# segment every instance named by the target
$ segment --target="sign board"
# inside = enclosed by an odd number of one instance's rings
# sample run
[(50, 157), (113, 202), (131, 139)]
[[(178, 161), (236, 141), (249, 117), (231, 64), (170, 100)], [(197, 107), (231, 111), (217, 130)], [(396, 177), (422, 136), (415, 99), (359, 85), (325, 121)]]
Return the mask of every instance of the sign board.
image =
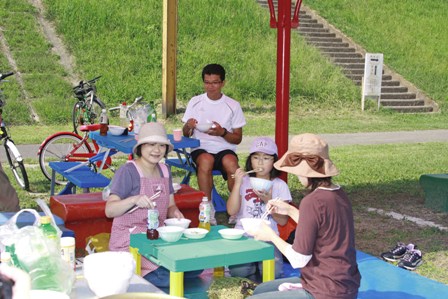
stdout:
[(365, 57), (365, 61), (364, 74), (362, 84), (362, 110), (364, 110), (364, 103), (365, 97), (373, 97), (378, 98), (378, 108), (381, 94), (381, 88), (383, 68), (383, 53), (366, 53)]

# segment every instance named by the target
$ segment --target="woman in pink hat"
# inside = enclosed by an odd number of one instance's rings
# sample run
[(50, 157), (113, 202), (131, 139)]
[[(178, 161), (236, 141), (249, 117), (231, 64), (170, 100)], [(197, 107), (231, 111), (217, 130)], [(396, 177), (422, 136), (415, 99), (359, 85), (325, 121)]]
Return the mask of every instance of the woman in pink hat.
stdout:
[(294, 207), (282, 201), (270, 201), (268, 205), (273, 207), (273, 213), (288, 215), (298, 223), (293, 244), (291, 245), (282, 240), (271, 228), (264, 224), (256, 231), (251, 232), (255, 239), (273, 242), (276, 247), (287, 257), (293, 268), (301, 268), (301, 277), (281, 279), (261, 284), (254, 290), (254, 294), (251, 298), (278, 298), (353, 299), (357, 297), (361, 277), (358, 268), (356, 260), (355, 239), (353, 215), (351, 204), (345, 192), (337, 185), (332, 182), (332, 177), (339, 174), (338, 170), (329, 158), (328, 144), (317, 135), (307, 133), (295, 136), (291, 140), (288, 151), (273, 166), (279, 170), (296, 175), (301, 183), (311, 191), (300, 201), (300, 212)]
[[(107, 199), (105, 212), (107, 217), (114, 218), (109, 245), (110, 251), (129, 251), (130, 235), (146, 232), (147, 228), (148, 209), (155, 208), (159, 213), (159, 224), (163, 225), (165, 218), (185, 218), (175, 204), (171, 174), (167, 166), (160, 162), (169, 152), (173, 150), (173, 146), (167, 136), (163, 124), (155, 122), (145, 124), (140, 130), (138, 142), (133, 149), (138, 158), (128, 162), (119, 168), (112, 181), (110, 195)], [(158, 287), (165, 288), (169, 287), (169, 278), (170, 272), (165, 268), (157, 265), (142, 256), (141, 267), (141, 273), (144, 278)], [(195, 277), (203, 271), (185, 272), (185, 278)], [(156, 193), (160, 195), (153, 200), (148, 199)]]
[[(278, 198), (289, 203), (292, 199), (288, 185), (278, 177), (280, 172), (274, 168), (274, 164), (278, 159), (278, 153), (276, 144), (271, 138), (265, 137), (259, 137), (254, 140), (251, 146), (249, 155), (246, 161), (245, 169), (238, 168), (235, 173), (235, 182), (227, 203), (227, 212), (232, 216), (236, 217), (236, 223), (235, 228), (242, 229), (241, 218), (260, 218), (266, 210), (267, 202), (273, 198)], [(257, 274), (262, 275), (261, 262), (229, 266), (231, 276), (246, 277), (255, 280), (259, 280)], [(288, 222), (288, 216), (273, 213), (266, 219), (270, 221), (272, 230), (278, 235), (277, 224), (284, 225)], [(272, 186), (268, 191), (254, 189), (251, 184), (250, 177), (254, 177), (267, 180), (272, 181)], [(280, 250), (275, 250), (275, 263), (276, 277), (281, 277), (283, 270), (283, 258)], [(255, 173), (246, 174), (247, 171), (252, 171), (256, 169)]]

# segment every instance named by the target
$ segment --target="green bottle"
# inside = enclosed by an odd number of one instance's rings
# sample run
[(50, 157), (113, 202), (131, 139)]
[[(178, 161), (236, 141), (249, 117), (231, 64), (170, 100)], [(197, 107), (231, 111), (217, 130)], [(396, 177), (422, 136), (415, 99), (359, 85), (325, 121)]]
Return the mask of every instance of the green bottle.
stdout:
[(147, 122), (157, 122), (157, 117), (155, 108), (154, 101), (150, 101), (148, 114), (147, 118)]
[(60, 248), (60, 242), (58, 234), (56, 229), (51, 223), (51, 218), (48, 216), (44, 216), (40, 217), (40, 227), (47, 239), (55, 243), (56, 248)]

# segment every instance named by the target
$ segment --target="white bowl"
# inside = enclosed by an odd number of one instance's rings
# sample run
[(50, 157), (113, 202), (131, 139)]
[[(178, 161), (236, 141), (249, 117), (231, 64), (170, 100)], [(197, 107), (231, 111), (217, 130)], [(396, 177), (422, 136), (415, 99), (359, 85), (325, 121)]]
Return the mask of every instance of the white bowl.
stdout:
[(107, 251), (105, 252), (95, 253), (85, 256), (83, 263), (83, 274), (88, 283), (89, 287), (96, 296), (101, 297), (117, 294), (126, 293), (132, 277), (134, 273), (136, 265), (133, 256), (128, 252), (117, 252)]
[(173, 184), (174, 193), (175, 193), (181, 189), (182, 188), (180, 184), (178, 183), (173, 183), (172, 186)]
[(243, 235), (245, 230), (232, 228), (228, 228), (226, 229), (222, 229), (217, 232), (225, 239), (231, 239), (229, 240), (240, 239)]
[(169, 242), (174, 242), (178, 241), (181, 237), (183, 232), (184, 232), (184, 228), (183, 228), (179, 226), (165, 226), (157, 228), (159, 235), (164, 241)]
[(200, 131), (201, 132), (207, 132), (211, 127), (212, 129), (213, 123), (197, 123), (196, 125), (196, 129)]
[(108, 126), (109, 128), (109, 132), (113, 135), (117, 136), (122, 135), (125, 129), (124, 127), (114, 125), (110, 125)]
[(252, 177), (250, 177), (250, 181), (252, 188), (258, 191), (262, 191), (266, 192), (270, 190), (273, 184), (273, 181), (260, 178)]
[(188, 228), (190, 229), (185, 229), (184, 232), (185, 237), (192, 239), (201, 239), (205, 237), (208, 233), (209, 231), (205, 229), (201, 228)]
[(263, 219), (257, 218), (243, 218), (241, 219), (240, 220), (242, 225), (245, 232), (248, 233), (251, 231), (257, 231), (262, 221), (263, 221), (268, 225), (272, 224), (267, 220), (261, 220)]
[(191, 222), (191, 220), (184, 218), (179, 219), (175, 218), (168, 218), (170, 219), (165, 219), (164, 224), (167, 226), (176, 226), (181, 227), (185, 229), (188, 228)]

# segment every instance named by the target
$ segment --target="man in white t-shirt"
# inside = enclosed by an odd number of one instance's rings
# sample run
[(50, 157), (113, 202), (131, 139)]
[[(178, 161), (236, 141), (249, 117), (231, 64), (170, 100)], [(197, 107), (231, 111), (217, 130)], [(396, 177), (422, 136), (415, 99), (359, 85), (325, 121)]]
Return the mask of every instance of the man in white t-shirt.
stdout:
[[(229, 191), (233, 188), (234, 180), (231, 176), (239, 166), (236, 151), (236, 147), (242, 140), (243, 131), (242, 129), (246, 122), (243, 112), (239, 103), (233, 99), (223, 94), (221, 91), (225, 84), (225, 70), (220, 64), (210, 64), (205, 66), (202, 72), (202, 78), (204, 85), (205, 93), (192, 98), (189, 102), (182, 120), (184, 122), (183, 131), (184, 136), (193, 137), (200, 140), (200, 146), (192, 150), (192, 157), (197, 167), (197, 173), (199, 189), (205, 193), (209, 200), (211, 199), (211, 193), (213, 185), (213, 181), (212, 170), (220, 170), (224, 179), (227, 180)], [(198, 130), (197, 125), (206, 123), (212, 124), (211, 128), (203, 132)], [(216, 224), (213, 211), (212, 215), (211, 224)]]

